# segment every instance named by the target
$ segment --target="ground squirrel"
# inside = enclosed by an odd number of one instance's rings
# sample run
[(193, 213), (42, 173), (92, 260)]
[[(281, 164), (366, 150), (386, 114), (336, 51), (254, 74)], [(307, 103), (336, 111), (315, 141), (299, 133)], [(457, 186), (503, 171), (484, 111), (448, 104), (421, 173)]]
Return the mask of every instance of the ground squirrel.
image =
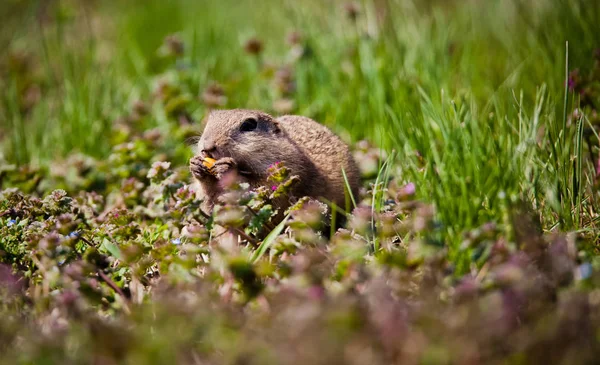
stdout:
[[(300, 179), (293, 190), (291, 199), (277, 203), (281, 214), (295, 199), (306, 196), (333, 202), (344, 210), (346, 206), (346, 186), (342, 172), (342, 167), (346, 173), (353, 197), (357, 197), (360, 183), (360, 173), (347, 145), (326, 127), (307, 117), (290, 115), (275, 118), (263, 112), (255, 110), (233, 109), (235, 110), (215, 110), (208, 115), (205, 128), (197, 146), (197, 155), (190, 160), (190, 170), (199, 183), (200, 188), (199, 195), (205, 199), (205, 209), (210, 210), (224, 190), (219, 182), (228, 172), (235, 172), (239, 178), (255, 187), (267, 185), (268, 166), (280, 161), (291, 170), (291, 175), (297, 175)], [(214, 160), (206, 166), (207, 157)]]

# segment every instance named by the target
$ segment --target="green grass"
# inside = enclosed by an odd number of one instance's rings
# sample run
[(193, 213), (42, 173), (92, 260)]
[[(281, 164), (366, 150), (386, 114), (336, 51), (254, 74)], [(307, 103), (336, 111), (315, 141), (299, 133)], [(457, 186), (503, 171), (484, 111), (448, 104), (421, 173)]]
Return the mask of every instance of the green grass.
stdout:
[[(508, 204), (522, 198), (541, 218), (545, 229), (575, 230), (593, 229), (598, 204), (592, 190), (593, 174), (583, 138), (584, 118), (567, 127), (567, 117), (578, 104), (578, 98), (565, 91), (566, 71), (591, 67), (600, 23), (600, 4), (581, 0), (441, 1), (389, 0), (363, 3), (356, 22), (345, 16), (342, 2), (290, 1), (239, 2), (230, 0), (205, 2), (152, 0), (143, 2), (101, 2), (83, 6), (76, 2), (60, 1), (43, 9), (53, 21), (39, 23), (41, 2), (13, 3), (12, 16), (2, 15), (0, 19), (12, 19), (3, 27), (0, 39), (12, 55), (24, 49), (31, 55), (32, 65), (21, 72), (7, 66), (10, 58), (2, 56), (0, 127), (6, 160), (19, 164), (45, 165), (76, 150), (102, 159), (110, 152), (113, 121), (132, 107), (134, 100), (150, 100), (158, 78), (170, 77), (191, 101), (185, 109), (198, 124), (207, 109), (197, 97), (212, 80), (222, 84), (228, 97), (227, 107), (258, 108), (273, 112), (273, 102), (280, 97), (263, 64), (285, 65), (290, 48), (284, 38), (291, 30), (300, 30), (311, 54), (293, 65), (296, 87), (293, 97), (297, 107), (295, 113), (310, 116), (326, 124), (351, 142), (366, 138), (388, 151), (395, 151), (393, 169), (382, 169), (381, 178), (388, 174), (416, 183), (419, 198), (434, 204), (451, 246), (459, 245), (462, 231), (490, 221), (503, 222)], [(186, 45), (184, 56), (176, 60), (161, 57), (156, 53), (166, 36), (177, 32)], [(260, 58), (244, 54), (243, 43), (252, 36), (262, 40), (265, 49)], [(165, 128), (170, 123), (163, 107), (155, 106), (147, 127)], [(31, 109), (23, 110), (25, 90), (31, 85), (39, 85), (42, 97)], [(380, 203), (373, 198), (373, 209)]]

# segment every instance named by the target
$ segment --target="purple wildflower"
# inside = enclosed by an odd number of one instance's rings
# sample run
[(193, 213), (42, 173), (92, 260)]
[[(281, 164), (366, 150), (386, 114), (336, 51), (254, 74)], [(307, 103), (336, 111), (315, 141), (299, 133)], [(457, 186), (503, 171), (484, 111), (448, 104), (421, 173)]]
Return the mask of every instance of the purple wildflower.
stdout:
[(416, 190), (416, 188), (415, 184), (411, 182), (404, 186), (404, 192), (409, 195), (411, 195), (415, 194)]
[(311, 298), (315, 300), (320, 300), (324, 298), (325, 294), (325, 290), (322, 286), (318, 285), (314, 285), (309, 288), (308, 289), (308, 296)]
[(580, 70), (576, 69), (569, 73), (568, 79), (567, 81), (567, 85), (570, 91), (574, 91), (579, 85), (580, 78), (579, 75), (579, 71)]
[(416, 191), (416, 185), (411, 182), (407, 184), (400, 188), (397, 194), (397, 200), (400, 201), (405, 201), (409, 199), (415, 195)]

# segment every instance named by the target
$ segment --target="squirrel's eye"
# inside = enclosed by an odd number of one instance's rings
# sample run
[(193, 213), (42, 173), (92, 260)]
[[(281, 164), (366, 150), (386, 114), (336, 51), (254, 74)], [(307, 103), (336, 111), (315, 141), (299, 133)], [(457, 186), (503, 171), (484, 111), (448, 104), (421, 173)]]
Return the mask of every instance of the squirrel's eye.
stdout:
[(244, 120), (240, 127), (240, 131), (243, 132), (247, 132), (252, 131), (256, 129), (258, 124), (257, 120), (253, 118), (249, 118), (245, 120)]

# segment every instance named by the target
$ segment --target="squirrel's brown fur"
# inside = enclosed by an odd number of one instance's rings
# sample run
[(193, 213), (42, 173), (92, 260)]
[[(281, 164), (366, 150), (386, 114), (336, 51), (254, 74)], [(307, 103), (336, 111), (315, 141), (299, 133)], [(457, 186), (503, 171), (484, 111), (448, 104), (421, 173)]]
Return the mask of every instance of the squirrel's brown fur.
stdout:
[[(298, 116), (284, 116), (275, 118), (263, 112), (254, 110), (235, 109), (233, 110), (216, 110), (209, 113), (204, 131), (198, 143), (198, 154), (190, 161), (190, 170), (199, 183), (201, 197), (205, 198), (205, 209), (211, 209), (223, 191), (220, 181), (228, 172), (235, 172), (239, 178), (248, 183), (253, 187), (267, 185), (268, 167), (277, 162), (282, 162), (284, 166), (290, 169), (292, 175), (297, 175), (300, 179), (292, 193), (294, 199), (306, 196), (318, 199), (322, 198), (335, 203), (342, 208), (346, 207), (345, 183), (342, 172), (343, 167), (347, 176), (352, 194), (357, 197), (360, 181), (359, 171), (346, 144), (326, 127), (306, 117)], [(206, 156), (217, 160), (212, 169), (208, 169), (202, 162)], [(284, 210), (291, 202), (280, 202), (279, 210)]]

